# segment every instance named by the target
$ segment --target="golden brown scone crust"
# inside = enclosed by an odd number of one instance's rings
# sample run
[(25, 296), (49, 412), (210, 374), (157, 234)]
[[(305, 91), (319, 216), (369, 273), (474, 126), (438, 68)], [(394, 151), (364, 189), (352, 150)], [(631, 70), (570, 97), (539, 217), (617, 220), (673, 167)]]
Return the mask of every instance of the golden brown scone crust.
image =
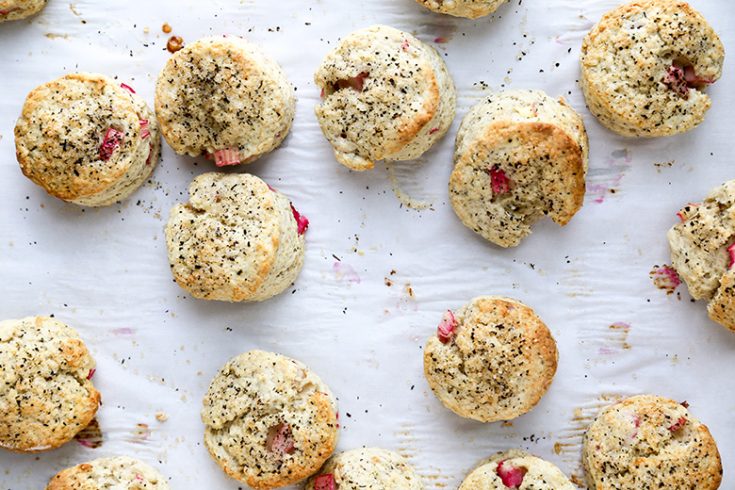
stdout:
[(724, 59), (724, 49), (720, 39), (701, 14), (684, 2), (671, 0), (640, 0), (623, 5), (605, 14), (584, 40), (581, 53), (581, 85), (590, 110), (604, 126), (621, 135), (633, 137), (654, 137), (671, 135), (688, 131), (701, 123), (711, 104), (710, 97), (700, 90), (691, 87), (686, 94), (680, 94), (664, 81), (671, 66), (692, 66), (696, 75), (714, 82), (721, 76)]
[(43, 317), (30, 317), (20, 320), (8, 320), (0, 322), (0, 448), (18, 452), (39, 452), (56, 448), (69, 441), (92, 421), (100, 404), (100, 397), (91, 380), (95, 364), (84, 343), (73, 329), (54, 319)]
[(127, 457), (113, 457), (94, 460), (63, 470), (51, 479), (45, 490), (168, 490), (169, 486), (164, 478), (155, 469), (140, 461)]
[(707, 427), (692, 416), (684, 405), (669, 399), (651, 395), (640, 395), (626, 399), (603, 410), (585, 433), (583, 448), (583, 462), (587, 476), (588, 485), (591, 490), (634, 490), (680, 489), (715, 490), (719, 488), (722, 476), (722, 467), (717, 446)]
[(0, 23), (7, 21), (18, 20), (26, 18), (36, 14), (42, 10), (46, 5), (48, 0), (0, 0)]
[(454, 16), (474, 19), (489, 15), (496, 11), (501, 5), (507, 2), (507, 0), (415, 0), (420, 4), (433, 11)]
[[(317, 472), (335, 450), (338, 433), (338, 426), (336, 402), (328, 387), (316, 375), (300, 362), (278, 354), (256, 350), (245, 353), (230, 360), (214, 378), (206, 395), (201, 415), (205, 426), (205, 444), (213, 458), (229, 476), (245, 483), (255, 489), (272, 489), (294, 484)], [(285, 424), (288, 428), (289, 438), (293, 446), (292, 452), (277, 452), (268, 447), (273, 430)]]
[(424, 350), (424, 373), (433, 392), (446, 407), (461, 416), (484, 422), (491, 422), (513, 419), (531, 410), (547, 391), (556, 372), (558, 355), (555, 341), (547, 327), (531, 308), (515, 300), (492, 296), (482, 296), (475, 299), (454, 313), (457, 323), (454, 337), (444, 344), (436, 334), (429, 339)]

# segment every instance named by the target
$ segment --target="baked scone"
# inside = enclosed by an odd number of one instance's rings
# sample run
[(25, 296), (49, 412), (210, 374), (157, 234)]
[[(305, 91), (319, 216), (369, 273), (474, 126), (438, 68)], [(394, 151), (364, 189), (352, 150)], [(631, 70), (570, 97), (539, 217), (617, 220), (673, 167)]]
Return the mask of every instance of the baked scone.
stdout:
[(489, 15), (496, 11), (501, 5), (507, 2), (507, 0), (415, 0), (420, 4), (433, 11), (454, 16), (474, 19)]
[(332, 457), (316, 475), (309, 479), (304, 490), (363, 490), (367, 489), (414, 490), (422, 490), (424, 487), (421, 479), (403, 457), (394, 452), (377, 448), (364, 448), (343, 452)]
[(645, 489), (681, 489), (714, 490), (721, 486), (722, 468), (717, 446), (708, 429), (689, 413), (687, 404), (652, 395), (641, 395), (626, 399), (603, 410), (589, 428), (584, 437), (582, 458), (590, 490)]
[(444, 62), (435, 50), (409, 34), (390, 27), (378, 25), (353, 32), (342, 40), (335, 49), (325, 57), (315, 75), (315, 83), (321, 89), (322, 99), (315, 109), (321, 129), (333, 148), (336, 159), (348, 168), (358, 171), (372, 169), (377, 160), (416, 160), (446, 133), (454, 118), (456, 106), (455, 87)]
[(671, 228), (668, 233), (673, 267), (686, 284), (692, 297), (697, 300), (709, 300), (708, 311), (711, 319), (735, 332), (735, 180), (731, 180), (712, 190), (702, 203), (689, 203), (677, 213), (680, 222)]
[(111, 457), (98, 459), (63, 470), (51, 479), (45, 490), (101, 490), (105, 489), (116, 490), (168, 490), (169, 486), (164, 478), (159, 472), (143, 462), (127, 457)]
[(95, 363), (85, 345), (76, 331), (55, 319), (43, 317), (31, 317), (18, 320), (0, 321), (0, 448), (18, 452), (40, 452), (56, 448), (69, 441), (92, 421), (98, 409), (101, 399), (91, 380), (95, 370)]
[(266, 300), (282, 292), (295, 281), (303, 265), (305, 242), (304, 236), (309, 223), (307, 218), (298, 213), (287, 197), (269, 186), (259, 178), (248, 174), (205, 173), (196, 178), (189, 187), (190, 199), (187, 204), (177, 204), (171, 211), (166, 230), (169, 261), (176, 282), (196, 298), (233, 302)]
[(688, 131), (700, 124), (711, 104), (711, 98), (701, 90), (721, 77), (724, 58), (724, 47), (718, 36), (700, 13), (684, 2), (671, 0), (639, 0), (621, 6), (605, 14), (584, 39), (581, 51), (581, 84), (589, 109), (605, 127), (621, 135), (632, 137), (655, 137), (671, 135)]
[(47, 4), (47, 0), (0, 0), (0, 23), (5, 21), (20, 20), (34, 15), (41, 11)]
[(15, 128), (15, 138), (17, 158), (23, 173), (53, 196), (82, 206), (106, 206), (129, 196), (147, 179), (158, 162), (160, 154), (160, 137), (157, 122), (144, 100), (135, 94), (133, 89), (106, 76), (97, 74), (79, 73), (65, 76), (36, 88), (28, 95)]
[(575, 490), (576, 488), (562, 472), (553, 464), (519, 450), (513, 450), (499, 453), (478, 465), (465, 479), (460, 486), (458, 490), (505, 490), (509, 489), (528, 490)]
[(531, 225), (543, 217), (548, 216), (559, 225), (566, 225), (583, 205), (588, 157), (588, 141), (582, 118), (560, 97), (557, 101), (539, 90), (515, 90), (497, 93), (472, 108), (463, 120), (456, 138), (455, 166), (450, 178), (449, 187), (452, 206), (463, 224), (494, 244), (504, 247), (517, 246), (531, 231)]
[(255, 489), (272, 489), (294, 484), (317, 472), (335, 449), (338, 433), (338, 423), (336, 402), (328, 387), (302, 363), (278, 354), (254, 350), (231, 359), (214, 378), (204, 399), (202, 418), (205, 425), (205, 445), (214, 459), (229, 476), (245, 483)]
[(236, 36), (203, 38), (185, 47), (172, 56), (160, 74), (157, 82), (155, 107), (163, 136), (177, 154), (194, 156), (205, 155), (214, 159), (218, 167), (251, 162), (278, 147), (288, 134), (295, 114), (296, 102), (293, 87), (278, 64), (257, 46)]
[(424, 373), (434, 393), (445, 406), (460, 416), (484, 422), (490, 422), (513, 419), (531, 410), (546, 392), (556, 372), (558, 356), (556, 344), (549, 330), (532, 309), (518, 301), (496, 296), (481, 296), (454, 312), (447, 310), (435, 334), (427, 341), (424, 351)]

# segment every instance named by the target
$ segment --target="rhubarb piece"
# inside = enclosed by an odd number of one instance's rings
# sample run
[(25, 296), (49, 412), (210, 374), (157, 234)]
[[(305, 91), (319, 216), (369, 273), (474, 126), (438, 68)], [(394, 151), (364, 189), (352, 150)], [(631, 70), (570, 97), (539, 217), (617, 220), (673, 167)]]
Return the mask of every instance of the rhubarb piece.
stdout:
[(87, 378), (85, 379), (90, 380), (91, 380), (96, 372), (96, 370), (97, 369), (93, 368), (89, 371)]
[(437, 331), (437, 335), (439, 339), (443, 344), (447, 344), (452, 341), (456, 333), (456, 329), (458, 325), (456, 318), (451, 310), (447, 310), (447, 312), (443, 316), (442, 320), (438, 326)]
[(507, 465), (505, 460), (498, 462), (496, 473), (501, 479), (504, 485), (509, 488), (519, 488), (523, 481), (524, 477), (527, 472), (527, 468), (518, 468)]
[(109, 127), (105, 135), (99, 151), (100, 160), (107, 161), (112, 157), (114, 152), (119, 146), (123, 140), (125, 133), (112, 127)]
[(369, 76), (369, 73), (365, 72), (362, 72), (355, 76), (345, 79), (338, 80), (330, 84), (328, 93), (330, 94), (343, 89), (351, 89), (361, 93), (364, 89), (365, 78), (366, 80)]
[(224, 149), (215, 151), (214, 155), (215, 165), (218, 167), (230, 166), (237, 165), (241, 163), (239, 152), (238, 148), (228, 148)]
[(291, 429), (289, 425), (285, 423), (282, 423), (270, 428), (267, 436), (266, 447), (268, 451), (278, 454), (293, 454), (295, 450), (295, 446)]
[(140, 119), (141, 134), (141, 138), (145, 140), (146, 139), (150, 137), (149, 121), (144, 119)]
[(662, 81), (669, 89), (677, 93), (685, 99), (688, 99), (690, 89), (699, 89), (707, 85), (714, 83), (713, 79), (701, 77), (696, 74), (695, 69), (692, 65), (685, 65), (683, 68), (673, 63), (667, 70)]
[(307, 217), (300, 214), (291, 203), (291, 208), (292, 212), (297, 224), (297, 230), (299, 235), (304, 235), (307, 230), (309, 226), (309, 221)]
[(500, 169), (498, 165), (494, 165), (488, 172), (490, 176), (491, 180), (491, 187), (494, 195), (501, 195), (509, 193), (511, 188), (510, 185), (510, 180), (502, 169)]
[(133, 94), (136, 94), (136, 91), (130, 86), (124, 83), (122, 83), (121, 82), (120, 87), (128, 91)]
[(335, 482), (333, 474), (324, 474), (317, 476), (314, 480), (314, 490), (335, 490), (336, 488)]
[(735, 241), (734, 243), (730, 245), (727, 249), (727, 251), (729, 255), (729, 260), (728, 269), (732, 269), (735, 264)]
[(679, 417), (677, 421), (668, 428), (669, 432), (675, 433), (681, 430), (687, 423), (687, 419), (684, 417)]

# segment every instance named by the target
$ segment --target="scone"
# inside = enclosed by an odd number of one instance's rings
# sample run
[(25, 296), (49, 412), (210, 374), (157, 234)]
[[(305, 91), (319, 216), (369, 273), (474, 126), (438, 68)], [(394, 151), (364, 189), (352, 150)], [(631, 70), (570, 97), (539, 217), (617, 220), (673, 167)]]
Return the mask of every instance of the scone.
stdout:
[(437, 333), (427, 341), (424, 351), (424, 372), (431, 389), (443, 404), (458, 415), (483, 422), (490, 422), (513, 419), (531, 410), (546, 392), (556, 372), (558, 356), (555, 341), (547, 327), (531, 308), (515, 300), (493, 296), (484, 296), (476, 298), (455, 312), (447, 311), (437, 329)]
[(309, 224), (308, 219), (297, 211), (287, 197), (269, 186), (259, 178), (248, 174), (205, 173), (196, 178), (189, 187), (190, 199), (187, 204), (178, 204), (171, 210), (166, 232), (169, 261), (176, 282), (193, 296), (202, 299), (236, 302), (266, 300), (282, 292), (295, 281), (303, 265), (306, 231)]
[(257, 46), (236, 36), (204, 38), (189, 45), (174, 54), (159, 75), (156, 88), (156, 112), (164, 138), (177, 154), (194, 156), (205, 155), (214, 159), (217, 167), (250, 162), (278, 147), (288, 134), (295, 114), (296, 101), (293, 87), (278, 64)]
[(95, 371), (95, 363), (85, 345), (75, 330), (52, 318), (40, 317), (31, 317), (19, 320), (0, 321), (0, 448), (18, 452), (40, 452), (56, 448), (69, 441), (92, 421), (100, 405), (100, 395), (94, 387), (91, 379)]
[(114, 457), (98, 459), (63, 470), (51, 479), (45, 490), (100, 490), (104, 489), (125, 490), (168, 490), (169, 487), (164, 477), (157, 471), (143, 462), (127, 457)]
[(463, 224), (494, 244), (504, 247), (517, 246), (531, 231), (531, 225), (546, 215), (561, 226), (565, 226), (583, 205), (588, 157), (588, 140), (582, 119), (562, 98), (555, 100), (539, 90), (515, 90), (495, 94), (471, 109), (462, 122), (456, 139), (455, 166), (450, 178), (449, 188), (452, 207)]
[(700, 124), (711, 104), (710, 96), (701, 91), (721, 77), (724, 58), (724, 48), (718, 36), (700, 13), (684, 2), (671, 0), (639, 0), (619, 7), (605, 14), (584, 39), (581, 52), (581, 84), (589, 109), (605, 127), (621, 135), (632, 137), (655, 137), (671, 135), (688, 131)]
[(735, 332), (735, 180), (731, 180), (712, 190), (703, 203), (689, 203), (676, 214), (681, 221), (668, 231), (668, 238), (671, 250), (672, 265), (686, 284), (692, 297), (698, 300), (703, 299), (709, 301), (708, 310), (711, 319)]
[(106, 76), (97, 74), (80, 73), (68, 75), (38, 87), (29, 94), (15, 128), (16, 154), (22, 171), (27, 177), (57, 198), (84, 206), (106, 206), (129, 196), (147, 179), (158, 162), (160, 154), (160, 138), (157, 122), (144, 100), (135, 94), (133, 89)]
[(509, 489), (528, 490), (575, 490), (576, 488), (562, 472), (554, 465), (546, 461), (518, 450), (512, 450), (503, 453), (499, 453), (478, 465), (465, 479), (458, 490), (505, 490)]
[(5, 21), (20, 20), (34, 15), (41, 11), (47, 4), (47, 0), (0, 0), (0, 23)]
[(348, 168), (361, 171), (373, 168), (377, 160), (413, 160), (421, 156), (447, 132), (454, 118), (456, 105), (455, 87), (444, 62), (435, 50), (409, 34), (390, 27), (379, 25), (356, 31), (346, 37), (323, 60), (315, 75), (315, 83), (321, 89), (322, 99), (316, 108), (316, 113), (321, 129), (333, 148), (336, 159)]
[(391, 451), (377, 448), (366, 448), (347, 451), (336, 455), (329, 460), (320, 471), (307, 482), (304, 490), (363, 490), (367, 489), (414, 490), (422, 490), (424, 487), (421, 479), (403, 457)]
[(508, 0), (415, 0), (420, 4), (433, 11), (454, 16), (474, 19), (489, 15), (496, 11), (499, 7)]
[(681, 489), (714, 490), (721, 486), (722, 468), (717, 446), (708, 429), (689, 413), (687, 404), (651, 395), (641, 395), (626, 399), (603, 410), (589, 428), (584, 437), (582, 458), (590, 490), (645, 489)]
[(294, 484), (317, 472), (335, 449), (339, 427), (335, 400), (328, 387), (302, 363), (281, 355), (254, 350), (231, 359), (214, 378), (204, 399), (202, 418), (205, 425), (205, 445), (214, 459), (229, 476), (257, 489), (272, 489)]

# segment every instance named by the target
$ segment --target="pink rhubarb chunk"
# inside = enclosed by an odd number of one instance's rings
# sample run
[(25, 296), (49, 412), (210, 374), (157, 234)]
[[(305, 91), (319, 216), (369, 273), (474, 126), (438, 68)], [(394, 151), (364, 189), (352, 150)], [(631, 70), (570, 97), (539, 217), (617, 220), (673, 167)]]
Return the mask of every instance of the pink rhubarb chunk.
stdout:
[(90, 370), (86, 379), (89, 380), (91, 380), (96, 372), (96, 368), (95, 370), (94, 368)]
[(314, 490), (335, 490), (336, 488), (335, 482), (333, 474), (324, 474), (317, 476), (314, 480)]
[(141, 132), (141, 137), (142, 139), (146, 139), (150, 137), (149, 121), (144, 119), (142, 119), (138, 122), (140, 122)]
[(727, 251), (729, 255), (729, 262), (728, 269), (732, 269), (735, 264), (735, 241), (734, 243), (730, 245), (727, 249)]
[(121, 82), (120, 87), (128, 91), (133, 94), (136, 94), (136, 91), (130, 86), (124, 83), (122, 83)]
[(295, 447), (291, 429), (289, 425), (285, 423), (281, 423), (269, 429), (266, 443), (266, 447), (268, 451), (278, 454), (291, 454), (295, 451)]
[(307, 217), (300, 214), (291, 203), (291, 208), (292, 212), (297, 224), (297, 230), (299, 235), (304, 235), (307, 230), (309, 226), (309, 221)]
[(446, 344), (452, 341), (456, 333), (456, 329), (458, 325), (458, 323), (452, 311), (448, 310), (443, 316), (442, 320), (438, 326), (437, 331), (437, 336), (441, 343)]
[(496, 165), (489, 170), (489, 174), (491, 179), (491, 186), (493, 194), (500, 195), (507, 194), (511, 190), (510, 180), (502, 169), (501, 169)]
[(238, 165), (241, 163), (239, 152), (238, 148), (225, 148), (227, 149), (218, 150), (214, 153), (215, 165), (219, 167)]
[(527, 470), (528, 469), (514, 467), (507, 465), (505, 460), (499, 462), (496, 472), (505, 486), (509, 488), (519, 488), (522, 483)]
[(679, 417), (679, 419), (672, 425), (668, 428), (669, 431), (673, 433), (680, 431), (686, 425), (687, 421), (688, 420), (684, 417)]
[(364, 88), (364, 81), (370, 75), (366, 72), (360, 72), (357, 76), (342, 80), (340, 80), (335, 83), (337, 89), (341, 89), (350, 88), (358, 92), (362, 92)]
[(99, 151), (99, 156), (101, 160), (108, 161), (112, 156), (114, 152), (119, 146), (123, 140), (125, 133), (112, 127), (109, 127), (105, 135)]
[(677, 93), (686, 100), (689, 96), (689, 90), (699, 88), (714, 83), (714, 80), (698, 76), (695, 71), (693, 65), (688, 65), (681, 67), (675, 64), (671, 64), (667, 69), (662, 81), (669, 89)]

